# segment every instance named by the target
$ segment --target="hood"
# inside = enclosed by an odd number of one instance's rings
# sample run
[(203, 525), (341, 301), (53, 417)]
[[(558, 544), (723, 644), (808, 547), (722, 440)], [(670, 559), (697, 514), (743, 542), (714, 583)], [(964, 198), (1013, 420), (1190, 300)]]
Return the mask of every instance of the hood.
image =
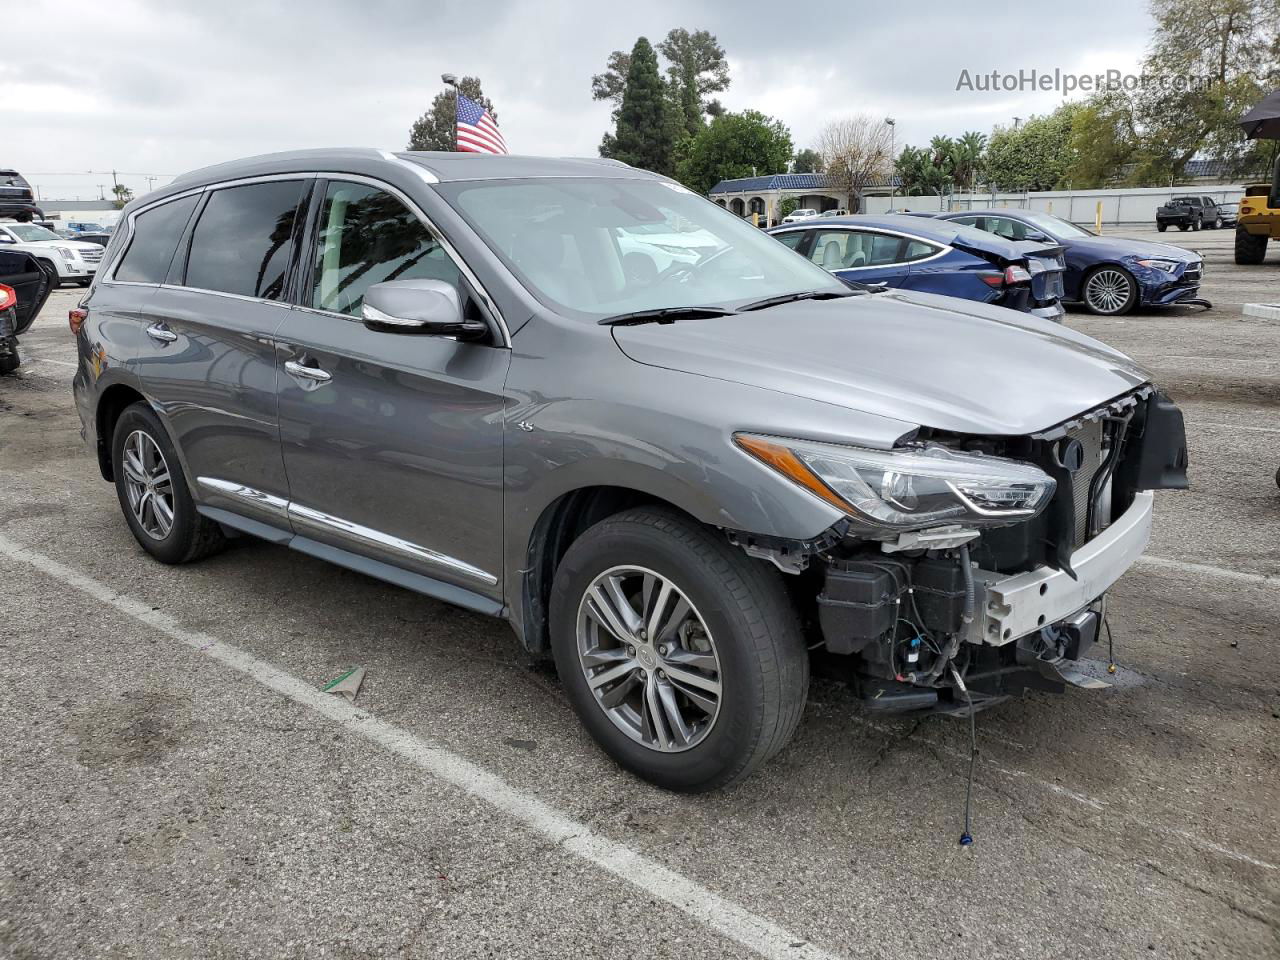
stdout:
[(1047, 429), (1149, 382), (1148, 374), (1121, 353), (1055, 323), (1007, 309), (935, 295), (895, 291), (826, 301), (804, 301), (726, 317), (615, 327), (612, 334), (625, 354), (637, 362), (707, 377), (741, 383), (872, 414), (964, 434), (1019, 435)]
[(1147, 259), (1161, 258), (1174, 260), (1180, 262), (1196, 262), (1203, 259), (1199, 253), (1173, 245), (1147, 240), (1106, 236), (1067, 240), (1068, 248), (1074, 253), (1084, 252), (1100, 258), (1119, 260), (1128, 257)]

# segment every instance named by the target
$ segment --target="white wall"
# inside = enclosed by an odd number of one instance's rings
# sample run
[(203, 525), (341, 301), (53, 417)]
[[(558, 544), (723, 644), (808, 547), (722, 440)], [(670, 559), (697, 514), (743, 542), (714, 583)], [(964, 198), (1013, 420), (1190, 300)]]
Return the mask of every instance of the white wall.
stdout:
[[(1244, 195), (1244, 185), (1218, 185), (1165, 188), (1132, 188), (1021, 193), (960, 193), (940, 199), (936, 196), (896, 196), (893, 200), (894, 209), (915, 211), (964, 210), (976, 208), (1004, 207), (1028, 209), (1045, 212), (1088, 226), (1094, 223), (1098, 201), (1102, 201), (1102, 221), (1104, 225), (1135, 224), (1154, 224), (1156, 209), (1173, 196), (1207, 196), (1219, 202), (1238, 202)], [(890, 196), (866, 196), (864, 202), (867, 213), (885, 213), (890, 207)]]
[(120, 219), (120, 210), (69, 210), (63, 211), (51, 206), (42, 207), (47, 219), (63, 222), (72, 221), (97, 223), (105, 225), (113, 225)]

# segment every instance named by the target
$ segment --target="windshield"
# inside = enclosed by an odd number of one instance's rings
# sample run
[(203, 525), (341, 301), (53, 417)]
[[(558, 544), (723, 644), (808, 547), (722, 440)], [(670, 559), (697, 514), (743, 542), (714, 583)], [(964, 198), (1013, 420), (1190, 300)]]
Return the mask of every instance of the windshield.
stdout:
[(31, 224), (11, 224), (6, 227), (23, 242), (29, 242), (55, 240), (61, 239), (54, 232), (42, 226)]
[(1090, 237), (1095, 235), (1071, 222), (1048, 214), (1023, 211), (1019, 213), (1025, 221), (1033, 224), (1056, 239), (1069, 239)]
[(598, 319), (647, 310), (693, 307), (729, 307), (776, 296), (810, 292), (847, 293), (849, 289), (825, 271), (731, 213), (677, 185), (660, 181), (632, 179), (539, 178), (442, 184), (436, 189), (455, 207), (536, 297), (570, 316)]

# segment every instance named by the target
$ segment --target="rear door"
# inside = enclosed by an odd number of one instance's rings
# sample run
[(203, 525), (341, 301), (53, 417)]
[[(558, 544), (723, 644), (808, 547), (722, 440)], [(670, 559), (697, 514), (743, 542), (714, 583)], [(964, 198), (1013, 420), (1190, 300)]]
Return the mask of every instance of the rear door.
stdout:
[(808, 254), (812, 261), (845, 280), (901, 286), (907, 278), (909, 270), (904, 251), (907, 240), (900, 235), (863, 229), (832, 229), (816, 229)]
[(207, 506), (227, 508), (287, 531), (285, 506), (288, 489), (280, 447), (276, 400), (276, 349), (272, 338), (290, 313), (286, 293), (312, 178), (299, 174), (207, 188), (163, 284), (146, 304), (141, 317), (142, 338), (136, 365), (145, 391), (169, 427), (198, 498)]
[(468, 280), (417, 209), (393, 188), (361, 177), (319, 183), (297, 307), (280, 330), (279, 414), (293, 528), (301, 537), (494, 598), (500, 597), (503, 415), (503, 389), (511, 353), (498, 326), (486, 343), (368, 329), (359, 318), (364, 294), (374, 282), (431, 277), (454, 284), (471, 314), (487, 320)]

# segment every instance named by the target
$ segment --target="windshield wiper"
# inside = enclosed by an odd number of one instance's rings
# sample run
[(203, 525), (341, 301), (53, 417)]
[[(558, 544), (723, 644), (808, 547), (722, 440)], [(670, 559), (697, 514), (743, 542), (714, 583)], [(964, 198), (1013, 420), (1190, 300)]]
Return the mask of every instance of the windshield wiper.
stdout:
[(660, 323), (671, 323), (678, 319), (699, 319), (713, 317), (734, 315), (736, 311), (718, 307), (685, 307), (681, 306), (636, 311), (603, 318), (597, 322), (601, 325), (632, 325), (655, 322)]
[(855, 295), (859, 291), (850, 290), (846, 292), (828, 291), (811, 291), (782, 295), (763, 299), (746, 304), (738, 309), (742, 312), (759, 310), (787, 303), (803, 300), (820, 300), (837, 299)]

